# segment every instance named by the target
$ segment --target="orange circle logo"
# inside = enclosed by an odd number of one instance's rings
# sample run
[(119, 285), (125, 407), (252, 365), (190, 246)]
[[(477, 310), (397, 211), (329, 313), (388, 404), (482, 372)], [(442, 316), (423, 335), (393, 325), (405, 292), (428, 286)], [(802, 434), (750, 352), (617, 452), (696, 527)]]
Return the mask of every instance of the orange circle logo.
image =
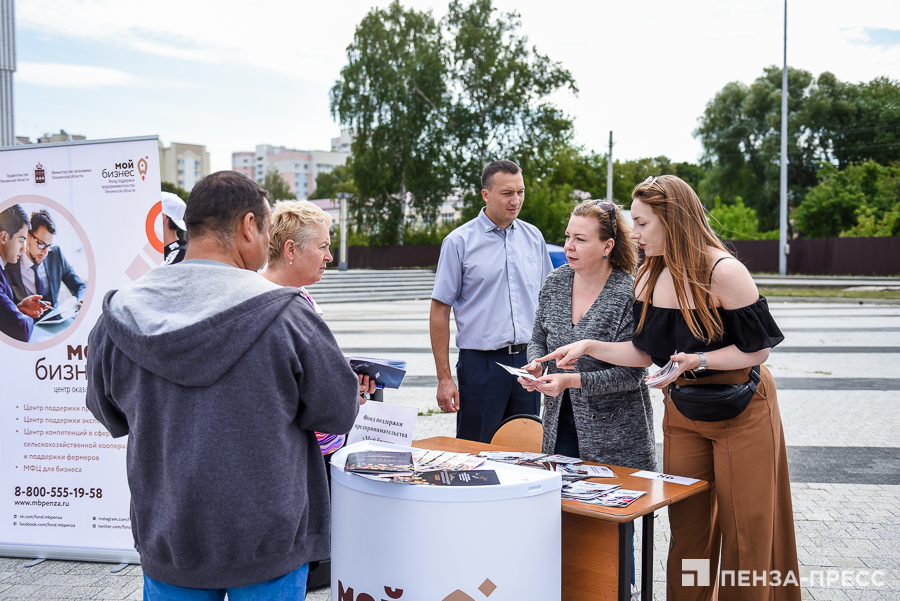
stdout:
[(158, 252), (163, 253), (164, 251), (164, 245), (162, 240), (157, 235), (155, 229), (155, 223), (156, 219), (161, 213), (161, 208), (162, 204), (159, 200), (150, 210), (146, 219), (146, 231), (147, 237), (150, 243)]

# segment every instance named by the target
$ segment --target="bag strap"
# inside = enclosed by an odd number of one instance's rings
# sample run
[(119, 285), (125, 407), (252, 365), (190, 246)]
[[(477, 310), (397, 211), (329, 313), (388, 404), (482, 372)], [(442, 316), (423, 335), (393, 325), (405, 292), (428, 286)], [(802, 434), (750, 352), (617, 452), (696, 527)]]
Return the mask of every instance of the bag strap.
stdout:
[(758, 384), (761, 380), (760, 370), (760, 366), (758, 365), (752, 368), (749, 375), (750, 379), (748, 383), (755, 394)]
[(722, 257), (715, 262), (710, 271), (709, 282), (710, 287), (711, 285), (714, 270), (719, 263), (724, 260), (734, 258), (729, 256), (727, 257)]

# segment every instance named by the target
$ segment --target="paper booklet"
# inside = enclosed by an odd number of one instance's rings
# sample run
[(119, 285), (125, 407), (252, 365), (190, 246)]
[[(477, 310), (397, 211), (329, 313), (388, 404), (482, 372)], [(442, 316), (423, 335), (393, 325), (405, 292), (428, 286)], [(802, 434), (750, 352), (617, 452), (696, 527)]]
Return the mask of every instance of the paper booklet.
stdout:
[(406, 362), (399, 360), (392, 360), (353, 356), (345, 356), (354, 372), (361, 375), (368, 375), (370, 379), (374, 379), (377, 385), (384, 388), (399, 388), (400, 385), (406, 372)]
[(647, 386), (654, 386), (665, 380), (678, 371), (679, 367), (678, 363), (670, 360), (665, 366), (653, 374), (647, 376), (645, 379)]
[(422, 474), (422, 478), (433, 485), (464, 486), (500, 485), (500, 482), (495, 470), (469, 470), (465, 471), (449, 470), (441, 470), (443, 471), (430, 472)]
[(411, 452), (385, 451), (364, 451), (348, 454), (345, 466), (345, 471), (355, 473), (376, 475), (380, 474), (401, 475), (411, 475), (416, 471)]
[(509, 366), (496, 362), (497, 366), (498, 365), (511, 374), (517, 377), (522, 377), (534, 381), (539, 379), (523, 369)]

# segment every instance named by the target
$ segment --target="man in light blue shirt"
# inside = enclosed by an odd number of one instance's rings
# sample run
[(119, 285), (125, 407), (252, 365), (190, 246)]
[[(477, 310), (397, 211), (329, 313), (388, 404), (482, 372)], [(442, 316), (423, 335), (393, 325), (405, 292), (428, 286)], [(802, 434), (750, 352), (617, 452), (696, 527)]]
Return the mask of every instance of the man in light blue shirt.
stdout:
[[(457, 438), (488, 442), (497, 426), (508, 416), (520, 414), (540, 415), (540, 395), (525, 391), (512, 376), (495, 363), (521, 367), (527, 363), (526, 348), (531, 336), (539, 291), (552, 266), (543, 236), (535, 226), (516, 219), (524, 202), (524, 182), (521, 169), (512, 161), (500, 160), (486, 166), (482, 175), (482, 195), (485, 205), (478, 217), (451, 232), (443, 242), (432, 295), (430, 322), (431, 341), (439, 383), (436, 398), (443, 412), (457, 412)], [(449, 361), (449, 318), (452, 307), (457, 325), (456, 343), (460, 351), (457, 366), (458, 389), (452, 378)]]

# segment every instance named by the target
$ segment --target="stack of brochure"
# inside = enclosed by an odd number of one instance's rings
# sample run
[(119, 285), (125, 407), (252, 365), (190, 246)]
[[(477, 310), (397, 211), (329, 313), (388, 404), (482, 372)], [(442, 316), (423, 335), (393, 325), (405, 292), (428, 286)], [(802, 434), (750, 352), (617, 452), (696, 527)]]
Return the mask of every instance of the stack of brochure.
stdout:
[(664, 381), (673, 375), (678, 371), (679, 367), (678, 363), (670, 360), (665, 366), (653, 374), (646, 376), (645, 381), (648, 386), (652, 387)]
[(458, 453), (420, 449), (416, 449), (411, 452), (369, 451), (348, 454), (344, 470), (372, 480), (405, 484), (463, 486), (500, 485), (499, 478), (494, 470), (475, 470), (487, 460), (467, 453)]
[(583, 480), (589, 478), (616, 478), (615, 474), (610, 468), (603, 466), (586, 465), (564, 464), (551, 464), (555, 466), (554, 471), (560, 473), (563, 479), (567, 481), (574, 481)]
[(485, 462), (485, 458), (477, 457), (467, 453), (456, 453), (422, 449), (418, 449), (413, 452), (416, 466), (416, 472), (422, 473), (425, 472), (445, 470), (471, 470), (477, 468)]
[(644, 491), (624, 490), (618, 485), (581, 481), (577, 482), (563, 482), (561, 495), (563, 500), (570, 500), (602, 506), (615, 507), (626, 507), (645, 494)]
[(349, 453), (345, 465), (345, 471), (362, 475), (367, 475), (379, 477), (386, 476), (390, 477), (397, 476), (411, 476), (416, 471), (412, 453), (408, 452), (382, 451), (363, 451), (365, 452)]

